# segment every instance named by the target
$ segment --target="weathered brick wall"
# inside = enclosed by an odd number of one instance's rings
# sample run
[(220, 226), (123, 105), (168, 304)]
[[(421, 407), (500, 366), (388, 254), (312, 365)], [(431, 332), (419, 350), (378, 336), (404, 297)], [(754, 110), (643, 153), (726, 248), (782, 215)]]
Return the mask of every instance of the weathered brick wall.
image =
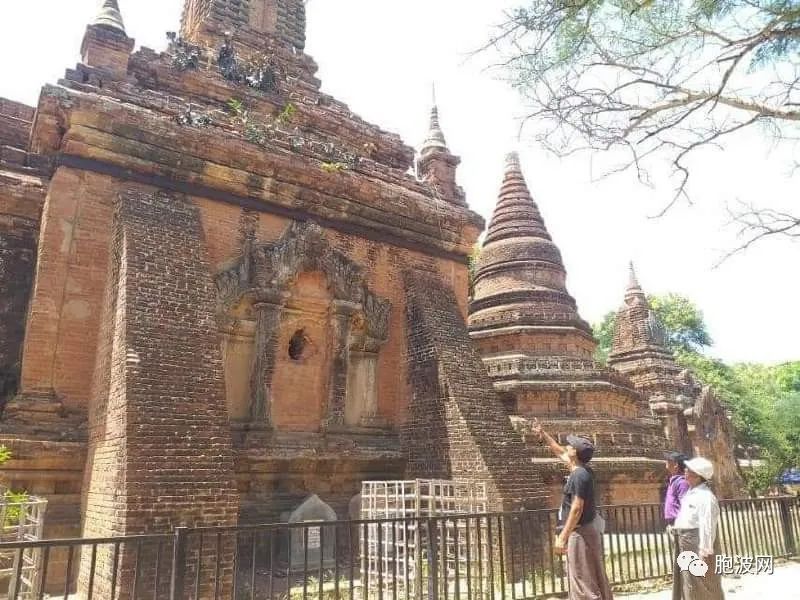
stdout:
[[(44, 198), (45, 181), (38, 177), (7, 168), (0, 164), (0, 412), (8, 400), (16, 393), (21, 369), (22, 345), (25, 331), (26, 317), (36, 265), (36, 257), (41, 209)], [(0, 111), (7, 110), (6, 101), (0, 100)]]
[(0, 98), (0, 147), (6, 145), (22, 149), (27, 148), (33, 117), (35, 112), (33, 108), (24, 104), (3, 98)]
[(404, 442), (408, 456), (407, 472), (409, 477), (445, 477), (486, 481), (491, 491), (495, 507), (509, 510), (524, 506), (537, 506), (545, 499), (540, 476), (533, 467), (531, 455), (511, 426), (510, 420), (503, 410), (479, 357), (469, 338), (464, 320), (452, 291), (437, 278), (424, 273), (410, 271), (406, 273), (407, 305), (408, 368), (412, 391), (410, 413), (404, 429)]
[[(405, 313), (406, 295), (402, 274), (403, 270), (417, 266), (437, 273), (439, 278), (455, 291), (460, 313), (466, 315), (468, 276), (466, 263), (426, 255), (422, 252), (410, 250), (371, 240), (355, 235), (325, 229), (325, 236), (332, 247), (363, 268), (365, 280), (370, 290), (391, 302), (392, 308), (389, 315), (388, 339), (378, 352), (377, 399), (379, 416), (384, 417), (390, 426), (403, 422), (408, 399), (405, 365), (406, 325)], [(201, 198), (192, 198), (200, 210), (212, 273), (216, 273), (241, 253), (241, 217), (246, 211), (237, 206)], [(282, 343), (275, 367), (284, 371), (276, 382), (274, 395), (279, 398), (279, 409), (285, 422), (303, 421), (305, 430), (317, 430), (320, 421), (312, 428), (308, 419), (308, 383), (303, 377), (303, 369), (287, 368), (289, 361), (286, 350), (286, 344)], [(251, 213), (257, 242), (264, 243), (277, 240), (291, 224), (292, 220), (265, 211)], [(326, 344), (319, 338), (312, 340), (320, 354), (326, 351)], [(318, 286), (313, 286), (305, 295), (310, 298), (312, 293), (322, 293)]]
[(721, 498), (738, 498), (744, 495), (744, 486), (734, 451), (736, 438), (733, 425), (727, 414), (728, 410), (710, 386), (704, 386), (691, 411), (691, 421), (694, 426), (690, 436), (695, 456), (704, 456), (714, 463), (714, 476), (713, 483), (716, 494)]
[(87, 408), (98, 340), (98, 327), (107, 275), (109, 241), (111, 230), (114, 197), (121, 182), (108, 177), (60, 167), (51, 180), (43, 211), (36, 273), (24, 345), (20, 392), (52, 391), (71, 410), (85, 412)]
[(220, 31), (250, 28), (257, 32), (271, 34), (299, 49), (303, 49), (305, 45), (306, 13), (304, 0), (186, 0), (183, 13), (182, 28), (184, 35), (191, 36), (201, 27), (205, 26)]
[(6, 401), (17, 391), (20, 370), (21, 350), (25, 327), (25, 319), (35, 266), (38, 231), (38, 222), (10, 215), (0, 215), (0, 412)]
[[(107, 299), (101, 332), (103, 352), (95, 375), (86, 489), (84, 535), (99, 535), (165, 532), (179, 525), (228, 525), (236, 523), (238, 504), (235, 490), (229, 424), (225, 409), (222, 364), (215, 319), (215, 292), (210, 276), (197, 207), (180, 199), (138, 189), (121, 195), (117, 209)], [(133, 555), (122, 552), (119, 576), (122, 590), (129, 589)], [(110, 583), (108, 568), (100, 568), (100, 586)], [(223, 564), (224, 587), (230, 584), (229, 564)], [(219, 558), (225, 563), (233, 558), (227, 554)], [(100, 564), (108, 566), (106, 556)]]

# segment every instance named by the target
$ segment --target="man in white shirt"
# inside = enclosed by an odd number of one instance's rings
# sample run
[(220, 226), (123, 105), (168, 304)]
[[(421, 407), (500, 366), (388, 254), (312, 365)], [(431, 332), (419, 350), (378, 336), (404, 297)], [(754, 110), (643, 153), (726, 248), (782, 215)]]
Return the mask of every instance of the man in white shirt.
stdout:
[(707, 483), (713, 478), (714, 471), (712, 462), (702, 457), (697, 457), (686, 461), (686, 479), (691, 487), (682, 500), (680, 510), (675, 520), (673, 531), (675, 536), (677, 554), (692, 552), (707, 566), (707, 570), (698, 565), (691, 566), (684, 561), (682, 565), (674, 564), (673, 600), (724, 600), (719, 574), (715, 573), (716, 561), (716, 535), (720, 512), (718, 500)]

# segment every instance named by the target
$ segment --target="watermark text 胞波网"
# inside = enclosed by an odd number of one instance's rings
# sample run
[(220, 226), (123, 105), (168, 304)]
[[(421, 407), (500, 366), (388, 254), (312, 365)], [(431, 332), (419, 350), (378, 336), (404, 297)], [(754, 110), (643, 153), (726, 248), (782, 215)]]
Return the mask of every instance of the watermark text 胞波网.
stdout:
[(742, 556), (736, 555), (731, 556), (723, 555), (716, 555), (715, 560), (715, 573), (723, 575), (769, 574), (774, 573), (774, 557), (770, 555)]

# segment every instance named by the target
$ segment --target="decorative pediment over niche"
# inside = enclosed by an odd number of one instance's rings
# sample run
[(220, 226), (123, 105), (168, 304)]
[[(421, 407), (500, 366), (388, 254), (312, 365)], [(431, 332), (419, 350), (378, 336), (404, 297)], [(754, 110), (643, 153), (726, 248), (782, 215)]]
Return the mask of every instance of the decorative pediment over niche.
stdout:
[(245, 296), (251, 296), (254, 301), (269, 302), (287, 292), (298, 275), (305, 272), (318, 271), (325, 275), (335, 300), (360, 305), (364, 317), (365, 333), (372, 339), (383, 341), (388, 338), (388, 325), (391, 301), (380, 297), (368, 289), (362, 267), (331, 246), (325, 236), (321, 227), (315, 223), (293, 221), (279, 239), (271, 243), (259, 244), (250, 238), (245, 242), (241, 258), (215, 276), (222, 311), (238, 302)]

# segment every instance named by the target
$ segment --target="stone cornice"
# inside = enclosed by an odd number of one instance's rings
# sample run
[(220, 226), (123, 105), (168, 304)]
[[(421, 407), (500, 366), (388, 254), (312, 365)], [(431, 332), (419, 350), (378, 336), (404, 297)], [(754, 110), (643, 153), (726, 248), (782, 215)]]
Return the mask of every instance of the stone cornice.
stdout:
[(494, 377), (495, 387), (498, 391), (520, 391), (528, 389), (539, 391), (561, 391), (565, 390), (578, 391), (611, 391), (627, 397), (634, 402), (641, 399), (640, 395), (634, 389), (597, 378), (588, 377), (585, 372), (551, 372), (531, 372), (519, 377)]
[(470, 302), (469, 311), (472, 314), (485, 309), (497, 307), (501, 308), (511, 304), (530, 304), (542, 302), (550, 302), (563, 304), (571, 308), (576, 309), (576, 305), (574, 300), (568, 293), (554, 290), (524, 290), (522, 291), (516, 291), (502, 292), (487, 296), (479, 299), (475, 299)]
[[(256, 211), (274, 214), (298, 221), (308, 221), (309, 213), (303, 210), (294, 209), (275, 203), (247, 196), (235, 194), (199, 184), (182, 182), (168, 176), (148, 174), (124, 168), (115, 163), (67, 154), (59, 154), (56, 165), (106, 175), (125, 181), (134, 182), (196, 197), (201, 197), (236, 205)], [(449, 248), (445, 244), (417, 235), (397, 235), (389, 227), (382, 228), (363, 219), (355, 219), (337, 218), (333, 216), (314, 214), (314, 221), (323, 227), (381, 243), (411, 250), (464, 264), (468, 261), (467, 255)]]

